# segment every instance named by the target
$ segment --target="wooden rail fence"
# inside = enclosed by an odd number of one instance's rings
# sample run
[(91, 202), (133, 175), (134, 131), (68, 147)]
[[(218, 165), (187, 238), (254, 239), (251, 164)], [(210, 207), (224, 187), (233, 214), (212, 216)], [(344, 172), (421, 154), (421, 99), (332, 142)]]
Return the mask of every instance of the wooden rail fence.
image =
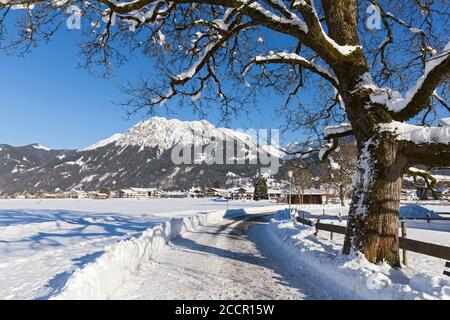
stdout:
[[(402, 236), (399, 237), (399, 243), (400, 249), (403, 249), (403, 261), (406, 266), (408, 264), (406, 251), (410, 251), (442, 259), (448, 260), (445, 266), (446, 268), (450, 268), (450, 247), (448, 247), (436, 244), (406, 238), (406, 227), (403, 221), (402, 223)], [(311, 220), (298, 217), (297, 220), (298, 222), (315, 228), (317, 230), (315, 234), (317, 237), (319, 230), (326, 231), (331, 233), (330, 238), (333, 239), (333, 233), (345, 235), (347, 228), (343, 226), (331, 224), (325, 224), (320, 222), (320, 217), (318, 217), (316, 224)], [(444, 270), (444, 275), (450, 276), (450, 269), (445, 271)]]
[[(403, 217), (399, 217), (399, 220), (421, 220), (429, 222), (438, 221), (450, 221), (450, 217)], [(347, 220), (349, 216), (348, 215), (344, 215), (340, 217), (335, 215), (322, 215), (320, 216), (324, 219), (336, 219)], [(317, 217), (309, 214), (305, 214), (305, 218), (312, 218)], [(438, 213), (441, 214), (449, 214), (447, 213)]]

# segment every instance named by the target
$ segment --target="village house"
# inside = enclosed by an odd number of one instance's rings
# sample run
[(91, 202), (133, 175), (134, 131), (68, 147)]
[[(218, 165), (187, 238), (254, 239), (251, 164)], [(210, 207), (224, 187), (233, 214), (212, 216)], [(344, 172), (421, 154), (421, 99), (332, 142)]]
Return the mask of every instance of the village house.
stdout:
[(80, 199), (87, 198), (88, 196), (88, 195), (85, 191), (79, 190), (69, 190), (71, 191), (67, 191), (62, 194), (63, 198), (72, 199)]
[(289, 194), (291, 197), (291, 204), (324, 204), (328, 203), (329, 196), (326, 191), (318, 189), (305, 189), (302, 193), (298, 191), (284, 191), (283, 194), (284, 202), (289, 202)]
[[(255, 190), (254, 187), (239, 187), (241, 188), (237, 188), (229, 190), (229, 194), (231, 199), (234, 200), (251, 200), (254, 198), (254, 194)], [(283, 195), (283, 191), (278, 189), (268, 189), (268, 200), (277, 200), (281, 199)]]
[(282, 198), (283, 192), (282, 190), (276, 189), (269, 189), (268, 192), (268, 199), (271, 200), (277, 200), (277, 201)]
[(241, 188), (232, 189), (230, 192), (230, 196), (232, 200), (252, 200), (254, 196), (254, 188), (249, 188), (239, 187)]
[(194, 189), (194, 188), (190, 190), (189, 189), (188, 196), (190, 198), (201, 198), (205, 197), (205, 193), (203, 192), (199, 189)]
[(105, 193), (100, 193), (101, 192), (97, 193), (94, 193), (92, 197), (93, 199), (98, 200), (104, 200), (109, 199), (109, 195)]
[(141, 199), (145, 199), (160, 198), (163, 196), (163, 192), (160, 189), (156, 188), (130, 188), (128, 189), (122, 189), (117, 191), (116, 196), (118, 198), (124, 198)]
[(55, 199), (60, 198), (60, 196), (56, 194), (50, 193), (44, 193), (42, 196), (43, 199)]
[(182, 191), (166, 191), (165, 193), (164, 191), (163, 197), (168, 198), (188, 198), (189, 196), (188, 192)]
[(230, 192), (228, 189), (210, 188), (205, 193), (205, 197), (229, 197)]

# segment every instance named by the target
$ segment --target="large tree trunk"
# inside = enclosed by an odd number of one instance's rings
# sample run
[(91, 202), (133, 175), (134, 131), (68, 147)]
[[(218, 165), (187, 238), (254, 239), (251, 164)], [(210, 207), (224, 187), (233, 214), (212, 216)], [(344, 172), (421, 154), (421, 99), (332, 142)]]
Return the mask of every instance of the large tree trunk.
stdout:
[(406, 167), (406, 160), (399, 152), (398, 146), (392, 137), (385, 136), (369, 140), (362, 144), (363, 148), (359, 151), (358, 168), (354, 180), (353, 200), (350, 210), (350, 218), (348, 224), (348, 230), (344, 246), (344, 253), (349, 254), (352, 250), (362, 252), (370, 262), (375, 263), (385, 261), (395, 268), (400, 267), (398, 229), (398, 221), (400, 204), (401, 184), (402, 175)]

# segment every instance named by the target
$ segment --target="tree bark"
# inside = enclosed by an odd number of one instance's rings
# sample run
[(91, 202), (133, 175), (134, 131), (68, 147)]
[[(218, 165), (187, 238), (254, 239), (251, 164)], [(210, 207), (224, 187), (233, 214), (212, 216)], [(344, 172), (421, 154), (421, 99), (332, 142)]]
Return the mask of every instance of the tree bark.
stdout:
[(348, 227), (343, 253), (348, 254), (353, 250), (363, 252), (366, 258), (373, 263), (377, 263), (385, 261), (395, 268), (400, 267), (399, 243), (398, 238), (398, 224), (402, 176), (407, 166), (406, 158), (400, 153), (398, 144), (392, 136), (385, 135), (382, 137), (363, 142), (363, 149), (359, 152), (358, 169), (355, 174), (353, 196), (353, 201), (350, 209)]

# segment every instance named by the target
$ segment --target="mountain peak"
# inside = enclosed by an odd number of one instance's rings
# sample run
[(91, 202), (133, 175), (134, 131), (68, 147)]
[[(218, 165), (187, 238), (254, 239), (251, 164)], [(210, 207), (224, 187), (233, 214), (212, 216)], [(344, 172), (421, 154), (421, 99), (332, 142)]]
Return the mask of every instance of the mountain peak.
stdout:
[(206, 120), (198, 121), (183, 121), (176, 119), (167, 119), (163, 117), (154, 117), (150, 119), (139, 123), (127, 131), (123, 138), (118, 143), (121, 145), (129, 145), (145, 147), (156, 147), (161, 151), (169, 149), (179, 143), (192, 143), (192, 135), (188, 134), (190, 133), (202, 134), (206, 132), (213, 132), (216, 128)]
[(48, 151), (52, 150), (51, 149), (40, 144), (32, 144), (31, 147), (34, 147), (32, 148)]
[(161, 151), (169, 149), (179, 143), (192, 143), (192, 136), (190, 133), (200, 134), (201, 135), (207, 133), (214, 136), (221, 134), (225, 134), (229, 137), (232, 130), (227, 131), (217, 128), (206, 120), (196, 121), (183, 121), (176, 119), (168, 119), (163, 117), (155, 116), (150, 119), (140, 122), (131, 128), (124, 134), (118, 133), (106, 139), (100, 141), (88, 147), (84, 148), (78, 151), (89, 151), (104, 147), (113, 143), (117, 145), (124, 146), (156, 147)]
[[(248, 134), (230, 129), (216, 127), (206, 120), (194, 121), (182, 121), (178, 119), (168, 119), (164, 117), (155, 116), (147, 120), (139, 122), (124, 134), (115, 134), (109, 138), (105, 139), (78, 151), (90, 151), (113, 144), (123, 147), (132, 146), (137, 146), (141, 148), (157, 148), (160, 153), (173, 147), (178, 144), (188, 145), (193, 143), (194, 136), (207, 138), (212, 137), (238, 141), (250, 146), (255, 149), (259, 149), (255, 142), (255, 138)], [(267, 148), (261, 148), (272, 154), (281, 157), (281, 153), (273, 148)]]
[(89, 151), (97, 149), (108, 145), (114, 143), (118, 141), (124, 137), (124, 134), (119, 133), (115, 133), (117, 134), (114, 134), (110, 137), (106, 139), (100, 141), (92, 145), (87, 147), (80, 150), (78, 151)]

